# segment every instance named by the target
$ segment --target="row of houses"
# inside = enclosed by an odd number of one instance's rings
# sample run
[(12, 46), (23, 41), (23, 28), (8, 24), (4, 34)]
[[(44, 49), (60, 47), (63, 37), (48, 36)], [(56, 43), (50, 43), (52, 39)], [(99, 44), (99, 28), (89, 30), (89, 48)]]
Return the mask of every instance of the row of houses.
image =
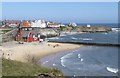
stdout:
[[(29, 42), (40, 41), (40, 39), (45, 39), (47, 37), (58, 36), (59, 34), (59, 33), (55, 31), (53, 27), (58, 27), (62, 25), (63, 25), (63, 24), (51, 22), (47, 22), (43, 20), (29, 21), (14, 21), (10, 20), (9, 22), (9, 20), (7, 21), (1, 22), (2, 25), (4, 23), (6, 27), (4, 28), (8, 27), (16, 27), (12, 29), (15, 30), (11, 33), (12, 37), (9, 38), (12, 38), (17, 41)], [(8, 35), (4, 35), (3, 39), (4, 38), (6, 38), (6, 40)], [(45, 28), (48, 27), (50, 28)], [(1, 27), (3, 28), (5, 27)]]
[[(23, 22), (20, 24), (19, 25), (17, 29), (17, 32), (15, 36), (15, 40), (17, 41), (32, 42), (36, 41), (40, 41), (40, 39), (44, 39), (49, 36), (51, 35), (54, 36), (58, 36), (59, 34), (52, 28), (48, 28), (48, 29), (44, 27), (47, 27), (44, 25), (46, 25), (44, 20), (40, 20), (37, 22), (38, 21), (32, 22), (32, 24), (31, 26), (31, 22), (27, 21)], [(46, 29), (41, 29), (39, 28), (44, 28)]]
[(49, 27), (50, 28), (54, 28), (62, 26), (66, 26), (65, 25), (61, 23), (51, 22), (43, 20), (27, 21), (23, 20), (21, 21), (7, 20), (5, 20), (3, 24), (10, 27), (15, 27), (20, 25), (18, 24), (22, 24), (20, 23), (25, 24), (22, 26), (30, 26), (32, 28), (36, 27), (39, 28), (45, 28)]

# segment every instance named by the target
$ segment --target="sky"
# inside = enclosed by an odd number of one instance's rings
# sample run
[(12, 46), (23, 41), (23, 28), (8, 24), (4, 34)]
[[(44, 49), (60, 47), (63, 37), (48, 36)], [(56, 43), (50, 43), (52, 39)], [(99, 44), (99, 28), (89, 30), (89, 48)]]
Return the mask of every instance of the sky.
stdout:
[(2, 20), (2, 3), (0, 1), (0, 20)]
[(120, 0), (0, 0), (3, 2), (119, 2)]
[(80, 23), (117, 23), (118, 21), (118, 3), (116, 2), (2, 2), (2, 19), (17, 20), (35, 20), (42, 19), (50, 21), (60, 22), (65, 23), (73, 22)]

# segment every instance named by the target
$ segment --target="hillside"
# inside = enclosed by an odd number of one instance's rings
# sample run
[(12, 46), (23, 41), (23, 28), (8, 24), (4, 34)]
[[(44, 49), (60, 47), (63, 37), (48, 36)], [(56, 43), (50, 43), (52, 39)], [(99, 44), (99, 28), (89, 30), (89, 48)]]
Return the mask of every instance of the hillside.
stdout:
[(38, 76), (40, 74), (46, 74), (50, 76), (62, 76), (63, 74), (57, 69), (50, 69), (34, 64), (29, 64), (15, 61), (3, 59), (2, 65), (3, 67), (2, 68), (2, 72), (3, 76)]

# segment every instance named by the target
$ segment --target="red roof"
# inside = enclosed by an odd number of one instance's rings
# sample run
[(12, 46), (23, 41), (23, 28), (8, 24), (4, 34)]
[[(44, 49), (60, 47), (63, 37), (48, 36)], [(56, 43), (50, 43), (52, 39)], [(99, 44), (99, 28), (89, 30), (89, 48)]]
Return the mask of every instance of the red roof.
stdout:
[(30, 22), (26, 21), (22, 22), (22, 28), (31, 28)]

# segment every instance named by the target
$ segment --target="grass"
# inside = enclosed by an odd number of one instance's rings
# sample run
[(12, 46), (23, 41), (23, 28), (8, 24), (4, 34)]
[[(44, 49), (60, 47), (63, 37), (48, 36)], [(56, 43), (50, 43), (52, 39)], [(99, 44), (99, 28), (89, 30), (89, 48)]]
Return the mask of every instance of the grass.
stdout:
[(8, 32), (12, 30), (2, 30), (3, 33), (7, 33)]
[(59, 70), (55, 68), (54, 69), (50, 69), (34, 64), (29, 63), (25, 63), (9, 60), (3, 59), (2, 62), (2, 67), (3, 65), (2, 70), (2, 75), (5, 76), (38, 76), (40, 74), (47, 74), (51, 76), (54, 74), (54, 75), (59, 76), (63, 76), (63, 75)]

